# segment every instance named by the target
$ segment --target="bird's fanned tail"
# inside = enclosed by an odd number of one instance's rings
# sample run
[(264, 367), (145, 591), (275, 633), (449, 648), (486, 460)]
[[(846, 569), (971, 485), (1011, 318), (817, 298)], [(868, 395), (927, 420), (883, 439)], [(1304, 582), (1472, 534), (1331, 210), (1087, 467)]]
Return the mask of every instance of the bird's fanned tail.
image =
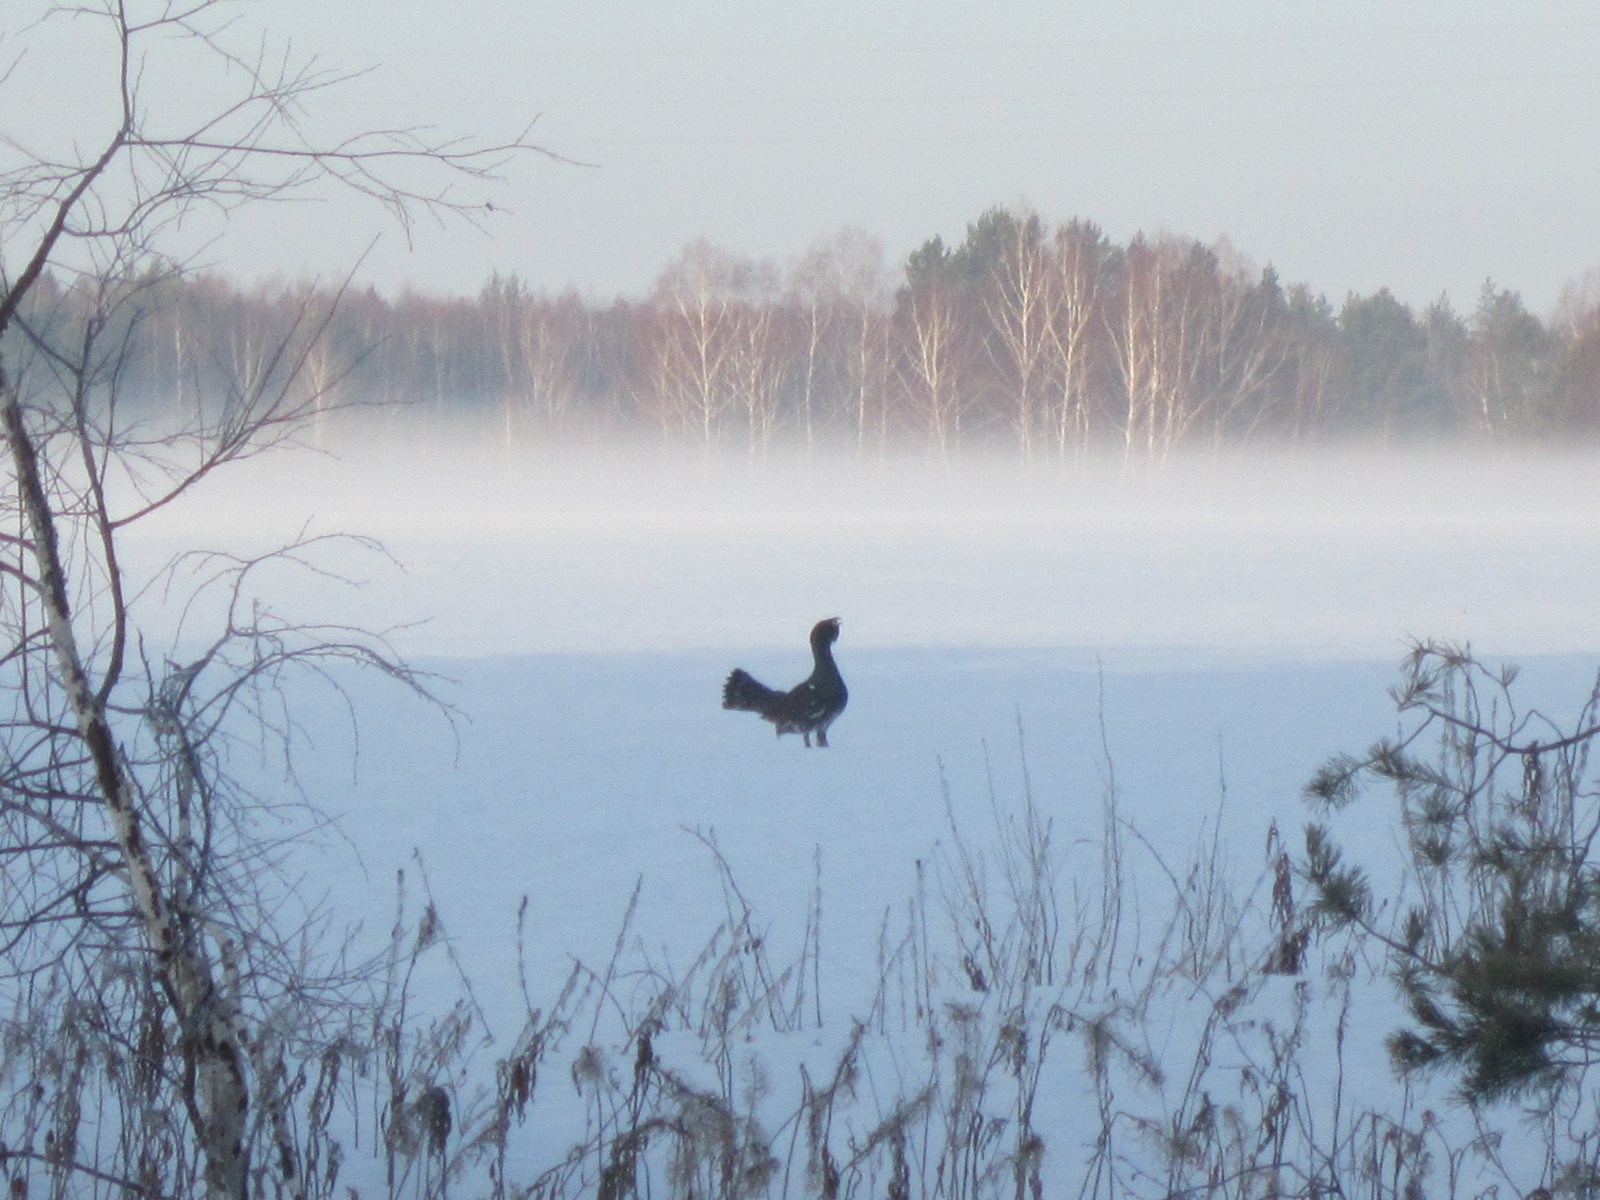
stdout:
[(765, 716), (771, 713), (785, 694), (763, 685), (742, 669), (733, 669), (724, 684), (722, 706), (726, 709), (755, 712)]

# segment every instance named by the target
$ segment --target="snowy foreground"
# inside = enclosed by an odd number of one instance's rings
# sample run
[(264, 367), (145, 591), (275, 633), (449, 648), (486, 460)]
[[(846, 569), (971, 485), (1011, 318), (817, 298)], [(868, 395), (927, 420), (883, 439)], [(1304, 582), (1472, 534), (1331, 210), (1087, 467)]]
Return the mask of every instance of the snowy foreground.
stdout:
[[(913, 895), (948, 881), (960, 843), (984, 855), (979, 872), (1000, 872), (994, 841), (1030, 799), (1051, 826), (1064, 908), (1098, 903), (1109, 796), (1126, 828), (1132, 922), (1165, 922), (1179, 878), (1197, 858), (1223, 865), (1243, 896), (1261, 885), (1274, 822), (1292, 850), (1307, 816), (1299, 789), (1329, 754), (1362, 748), (1394, 727), (1387, 687), (1410, 637), (1468, 639), (1482, 654), (1522, 661), (1531, 693), (1564, 718), (1586, 694), (1600, 650), (1600, 508), (1593, 460), (1420, 457), (1235, 460), (1025, 476), (993, 466), (861, 468), (800, 462), (672, 463), (648, 456), (526, 458), (392, 448), (382, 454), (262, 462), (136, 546), (147, 567), (187, 543), (260, 548), (300, 533), (359, 532), (379, 537), (403, 569), (361, 554), (339, 564), (367, 584), (351, 594), (327, 581), (296, 585), (284, 607), (395, 630), (394, 643), (440, 677), (438, 693), (462, 714), (453, 725), (390, 688), (359, 686), (359, 758), (351, 764), (341, 705), (322, 693), (305, 701), (314, 743), (300, 780), (349, 837), (331, 869), (307, 868), (334, 906), (386, 931), (401, 867), (414, 891), (423, 877), (495, 1034), (514, 1038), (523, 1008), (517, 985), (516, 915), (526, 897), (524, 976), (553, 994), (574, 958), (605, 964), (636, 886), (640, 902), (629, 933), (638, 954), (660, 964), (694, 955), (727, 912), (714, 843), (777, 953), (800, 952), (815, 896), (820, 923), (813, 982), (826, 1020), (810, 1043), (835, 1053), (849, 1016), (864, 1013)], [(785, 687), (809, 670), (804, 635), (816, 618), (844, 617), (837, 655), (852, 697), (823, 752), (716, 705), (721, 678), (733, 665)], [(1096, 1128), (1068, 1107), (1045, 1110), (1048, 1181), (1081, 1183), (1076, 1157)], [(1387, 1088), (1375, 1023), (1352, 1034), (1353, 1090)], [(1148, 1049), (1184, 1057), (1197, 1035), (1181, 1005)], [(1361, 818), (1376, 853), (1394, 845), (1376, 803)], [(1058, 1050), (1060, 1070), (1080, 1072), (1083, 1053)]]

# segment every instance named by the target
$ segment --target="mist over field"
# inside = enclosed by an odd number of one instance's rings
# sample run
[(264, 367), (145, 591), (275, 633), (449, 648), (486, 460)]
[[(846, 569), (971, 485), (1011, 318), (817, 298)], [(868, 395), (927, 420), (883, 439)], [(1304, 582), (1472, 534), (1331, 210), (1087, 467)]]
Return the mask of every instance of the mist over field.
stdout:
[(148, 564), (190, 544), (269, 546), (301, 534), (356, 533), (378, 538), (402, 570), (353, 552), (345, 569), (371, 581), (356, 594), (319, 597), (360, 623), (404, 627), (396, 641), (412, 653), (459, 655), (798, 646), (817, 616), (844, 615), (847, 646), (1055, 647), (1116, 659), (1222, 653), (1228, 657), (1395, 658), (1408, 638), (1453, 638), (1494, 654), (1558, 653), (1600, 647), (1600, 558), (1584, 552), (1600, 529), (1595, 455), (1512, 449), (1218, 453), (1192, 452), (1154, 463), (1105, 458), (1029, 467), (1008, 456), (941, 462), (911, 455), (883, 460), (777, 451), (761, 456), (625, 444), (502, 447), (488, 438), (371, 435), (318, 454), (269, 454), (216, 481), (217, 494), (159, 516), (139, 533)]

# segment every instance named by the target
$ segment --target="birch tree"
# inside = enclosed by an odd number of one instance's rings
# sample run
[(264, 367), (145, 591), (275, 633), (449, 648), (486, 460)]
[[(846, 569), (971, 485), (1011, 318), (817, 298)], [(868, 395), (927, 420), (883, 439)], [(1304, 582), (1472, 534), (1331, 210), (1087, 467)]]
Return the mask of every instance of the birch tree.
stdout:
[[(358, 1000), (296, 951), (293, 931), (275, 927), (268, 857), (246, 793), (230, 780), (226, 746), (270, 706), (293, 667), (355, 662), (418, 686), (378, 636), (320, 628), (279, 617), (256, 586), (264, 561), (223, 560), (204, 585), (222, 590), (220, 629), (162, 655), (140, 632), (137, 603), (155, 602), (124, 567), (123, 539), (142, 520), (185, 500), (199, 482), (232, 463), (294, 439), (324, 401), (303, 385), (329, 315), (306, 306), (274, 337), (248, 347), (248, 369), (191, 409), (136, 407), (127, 393), (136, 330), (162, 295), (158, 283), (184, 271), (168, 244), (187, 218), (335, 187), (360, 192), (406, 224), (423, 215), (474, 218), (452, 187), (489, 181), (506, 157), (537, 150), (523, 135), (498, 144), (436, 139), (413, 130), (380, 130), (321, 143), (305, 120), (306, 106), (340, 78), (243, 29), (224, 0), (92, 0), (50, 8), (37, 23), (10, 9), (11, 47), (71, 25), (76, 51), (99, 62), (96, 90), (82, 97), (88, 116), (61, 145), (26, 127), (32, 109), (7, 103), (0, 76), (0, 427), (7, 466), (0, 503), (0, 840), (7, 867), (0, 902), (8, 1054), (45, 1038), (37, 1063), (59, 1055), (0, 1104), (7, 1157), (48, 1171), (55, 1194), (249, 1196), (333, 1191), (332, 1175), (310, 1171), (318, 1122), (302, 1108), (322, 1051), (315, 1014)], [(212, 106), (159, 102), (199, 71), (232, 89)], [(307, 543), (286, 557), (311, 563), (319, 547)], [(11, 1194), (27, 1193), (26, 1177), (11, 1175)], [(91, 1137), (82, 1124), (91, 1103), (97, 1120)]]
[(1525, 434), (1536, 426), (1546, 402), (1555, 354), (1554, 340), (1544, 325), (1525, 308), (1519, 295), (1485, 282), (1471, 324), (1462, 383), (1469, 427), (1480, 434)]
[(912, 253), (907, 264), (907, 283), (898, 297), (896, 314), (900, 347), (900, 374), (908, 411), (928, 434), (932, 449), (940, 459), (947, 459), (959, 444), (965, 414), (970, 401), (965, 385), (970, 369), (971, 326), (963, 289), (952, 268), (952, 256), (937, 236)]
[(1053, 319), (1047, 328), (1054, 351), (1057, 392), (1050, 406), (1052, 431), (1058, 456), (1065, 458), (1070, 448), (1086, 449), (1093, 427), (1093, 348), (1102, 316), (1102, 285), (1109, 273), (1113, 250), (1099, 227), (1090, 222), (1073, 221), (1057, 230), (1049, 263), (1055, 273)]
[(1000, 260), (985, 292), (984, 305), (994, 335), (990, 342), (991, 356), (1001, 374), (1020, 453), (1026, 458), (1033, 457), (1040, 418), (1058, 361), (1057, 356), (1061, 301), (1039, 217), (1029, 212), (1020, 217), (1007, 213), (1001, 227), (1003, 236)]
[(1125, 458), (1141, 450), (1151, 453), (1157, 444), (1159, 406), (1165, 383), (1162, 352), (1167, 347), (1161, 332), (1165, 280), (1156, 251), (1142, 238), (1136, 238), (1125, 251), (1118, 304), (1106, 315), (1124, 396), (1120, 435)]
[(786, 298), (799, 330), (797, 371), (801, 432), (806, 445), (812, 445), (819, 430), (830, 426), (849, 431), (858, 451), (864, 448), (870, 432), (881, 438), (887, 370), (887, 320), (890, 295), (881, 242), (856, 229), (847, 227), (815, 244), (790, 271)]
[(706, 445), (718, 440), (728, 411), (741, 410), (754, 440), (760, 427), (770, 427), (769, 393), (750, 394), (742, 390), (771, 329), (764, 302), (771, 285), (770, 272), (702, 239), (691, 244), (659, 277), (651, 300), (652, 334), (647, 355), (650, 364), (645, 403), (665, 429), (697, 434)]

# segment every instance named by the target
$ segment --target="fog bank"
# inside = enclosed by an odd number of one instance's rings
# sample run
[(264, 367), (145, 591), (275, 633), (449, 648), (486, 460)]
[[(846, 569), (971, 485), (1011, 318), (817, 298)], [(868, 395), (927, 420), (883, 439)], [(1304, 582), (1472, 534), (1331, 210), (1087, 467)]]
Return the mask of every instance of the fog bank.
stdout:
[(672, 454), (626, 447), (507, 452), (489, 444), (371, 441), (328, 453), (272, 454), (218, 476), (190, 503), (158, 515), (134, 539), (134, 569), (147, 573), (177, 550), (200, 546), (258, 551), (306, 532), (371, 534), (396, 561), (340, 551), (339, 566), (370, 585), (350, 592), (321, 579), (295, 584), (293, 600), (310, 614), (398, 629), (395, 640), (409, 653), (456, 655), (794, 645), (818, 616), (843, 615), (847, 642), (859, 646), (1061, 647), (1131, 661), (1215, 654), (1257, 657), (1394, 658), (1409, 637), (1468, 640), (1487, 654), (1580, 653), (1600, 647), (1600, 459), (1592, 455), (1451, 453), (1200, 456), (1129, 467), (1115, 460), (1028, 469), (1009, 461), (867, 463), (829, 456)]

